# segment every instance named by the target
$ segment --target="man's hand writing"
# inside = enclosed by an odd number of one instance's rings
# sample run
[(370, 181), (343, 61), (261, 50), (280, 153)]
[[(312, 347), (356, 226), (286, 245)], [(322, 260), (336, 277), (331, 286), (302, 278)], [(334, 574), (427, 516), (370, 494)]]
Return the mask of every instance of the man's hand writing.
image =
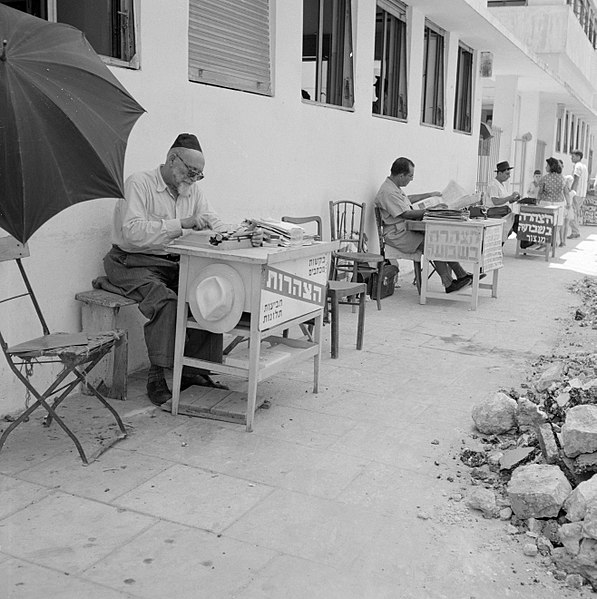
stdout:
[(189, 229), (200, 230), (208, 228), (208, 222), (207, 218), (200, 216), (190, 216), (181, 220), (181, 229)]

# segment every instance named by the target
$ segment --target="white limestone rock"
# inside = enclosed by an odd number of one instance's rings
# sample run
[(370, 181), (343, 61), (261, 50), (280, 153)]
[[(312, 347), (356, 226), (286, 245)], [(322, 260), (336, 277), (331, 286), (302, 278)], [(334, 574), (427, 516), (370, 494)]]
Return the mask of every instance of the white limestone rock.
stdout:
[(483, 487), (478, 487), (468, 496), (465, 503), (469, 508), (482, 511), (484, 516), (491, 518), (499, 516), (499, 509), (496, 502), (495, 494), (490, 490)]
[(561, 470), (556, 465), (538, 464), (524, 465), (515, 470), (507, 487), (508, 495), (512, 509), (516, 516), (523, 519), (556, 517), (572, 489), (570, 484)]
[(476, 427), (481, 433), (488, 434), (501, 434), (513, 429), (516, 425), (516, 418), (517, 402), (503, 392), (498, 392), (487, 397), (474, 406), (472, 410), (472, 418)]
[(561, 434), (563, 449), (567, 457), (573, 458), (581, 454), (590, 454), (597, 451), (597, 405), (585, 405), (576, 406), (568, 410)]
[(588, 538), (597, 539), (597, 500), (594, 499), (587, 507), (587, 508), (583, 522), (582, 529), (584, 536)]
[(549, 388), (553, 382), (558, 381), (562, 377), (564, 368), (564, 364), (561, 362), (555, 362), (545, 369), (535, 384), (536, 389), (539, 391), (543, 391)]
[(582, 522), (574, 522), (572, 523), (566, 523), (560, 526), (559, 533), (560, 540), (562, 544), (570, 554), (574, 556), (578, 554), (580, 550), (580, 544), (583, 538)]
[(517, 404), (516, 419), (518, 426), (521, 430), (533, 430), (547, 421), (547, 415), (540, 408), (540, 407), (525, 397), (519, 397)]
[(577, 522), (584, 519), (588, 505), (597, 500), (597, 475), (593, 475), (589, 480), (581, 482), (572, 492), (565, 501), (564, 506), (566, 513), (566, 519), (571, 522)]

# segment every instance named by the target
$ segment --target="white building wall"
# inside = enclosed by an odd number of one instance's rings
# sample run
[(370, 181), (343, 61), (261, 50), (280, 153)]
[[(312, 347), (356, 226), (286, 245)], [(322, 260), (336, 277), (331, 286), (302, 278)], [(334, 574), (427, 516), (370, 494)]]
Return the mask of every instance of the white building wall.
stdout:
[[(327, 229), (327, 201), (342, 198), (371, 201), (395, 158), (404, 154), (416, 162), (416, 178), (409, 188), (410, 193), (441, 189), (453, 178), (471, 193), (475, 188), (480, 101), (476, 99), (472, 135), (452, 132), (453, 112), (447, 112), (445, 130), (420, 125), (420, 104), (424, 13), (412, 8), (408, 123), (371, 116), (375, 0), (355, 1), (353, 38), (355, 73), (355, 111), (307, 104), (301, 101), (302, 0), (287, 0), (275, 2), (273, 35), (274, 97), (267, 97), (189, 82), (187, 75), (187, 2), (169, 2), (167, 12), (160, 0), (139, 1), (137, 41), (140, 55), (140, 70), (112, 67), (112, 71), (146, 110), (131, 134), (125, 162), (125, 176), (137, 170), (155, 168), (163, 159), (176, 134), (185, 131), (197, 133), (206, 154), (206, 179), (201, 182), (212, 205), (226, 221), (235, 222), (250, 216), (280, 217), (285, 214), (322, 214)], [(80, 307), (74, 298), (76, 292), (91, 288), (91, 279), (103, 273), (102, 258), (110, 246), (110, 227), (114, 198), (86, 202), (69, 208), (44, 225), (30, 240), (31, 257), (24, 261), (52, 331), (78, 331), (80, 326)], [(0, 415), (21, 410), (25, 393), (3, 361), (0, 365)], [(131, 371), (144, 365), (146, 359), (141, 327), (142, 320), (136, 308), (123, 310), (123, 325), (131, 330), (130, 361)], [(0, 316), (10, 342), (15, 343), (37, 334), (19, 309)], [(0, 264), (0, 281), (14, 285), (13, 264)], [(450, 37), (448, 73), (455, 74), (453, 46), (458, 42)], [(376, 237), (371, 219), (369, 235), (373, 246)], [(447, 94), (453, 94), (453, 82), (447, 83)]]

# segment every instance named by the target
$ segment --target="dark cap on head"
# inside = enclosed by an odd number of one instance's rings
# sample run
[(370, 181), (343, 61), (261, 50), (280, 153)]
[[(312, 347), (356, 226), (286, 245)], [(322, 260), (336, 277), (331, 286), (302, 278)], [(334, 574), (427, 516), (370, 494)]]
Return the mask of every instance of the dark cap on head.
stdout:
[(541, 170), (537, 169), (534, 171), (534, 175), (540, 175), (542, 174)]
[(501, 161), (503, 162), (499, 162), (496, 166), (496, 171), (498, 172), (502, 172), (506, 171), (511, 170), (514, 168), (509, 165), (508, 161)]
[(181, 147), (198, 151), (202, 153), (202, 149), (199, 142), (197, 138), (194, 134), (184, 133), (180, 133), (177, 137), (170, 149)]

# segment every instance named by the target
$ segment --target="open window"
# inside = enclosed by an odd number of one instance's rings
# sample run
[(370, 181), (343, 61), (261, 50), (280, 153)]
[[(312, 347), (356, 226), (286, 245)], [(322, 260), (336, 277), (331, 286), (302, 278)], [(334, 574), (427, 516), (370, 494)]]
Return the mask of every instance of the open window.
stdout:
[(374, 93), (372, 113), (406, 120), (408, 114), (407, 99), (407, 34), (406, 9), (405, 5), (397, 0), (377, 0), (375, 44), (374, 53)]
[(460, 43), (458, 50), (456, 87), (455, 96), (454, 129), (466, 133), (471, 133), (472, 127), (471, 123), (472, 119), (472, 97), (473, 75), (473, 51)]
[(445, 71), (444, 61), (445, 49), (445, 42), (444, 31), (426, 20), (424, 35), (423, 89), (422, 94), (422, 123), (439, 127), (444, 127), (444, 105)]
[(6, 4), (11, 7), (50, 21), (64, 23), (71, 25), (82, 31), (95, 51), (104, 57), (108, 63), (121, 66), (129, 66), (135, 68), (139, 67), (136, 52), (134, 6), (134, 0), (0, 0), (2, 4)]
[(302, 61), (302, 98), (320, 103), (352, 108), (354, 101), (351, 0), (303, 0), (303, 38)]

